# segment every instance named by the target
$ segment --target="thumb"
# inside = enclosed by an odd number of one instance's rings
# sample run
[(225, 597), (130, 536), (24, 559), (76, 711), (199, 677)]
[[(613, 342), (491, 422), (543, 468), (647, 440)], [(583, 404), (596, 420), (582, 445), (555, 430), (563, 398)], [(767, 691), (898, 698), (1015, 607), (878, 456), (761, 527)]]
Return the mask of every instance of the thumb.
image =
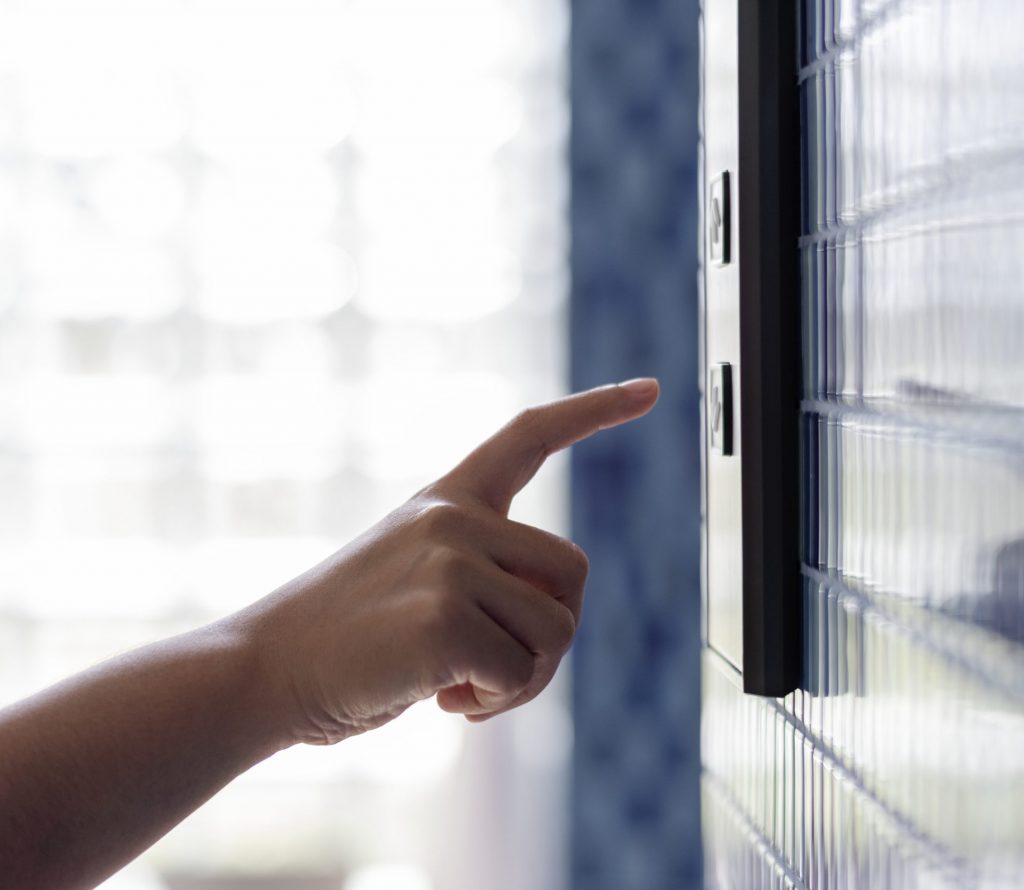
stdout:
[(548, 456), (604, 429), (616, 426), (646, 414), (658, 400), (659, 386), (654, 378), (640, 378), (622, 383), (593, 389), (526, 410), (478, 447), (446, 477), (447, 481), (480, 498), (502, 513), (507, 512), (513, 498), (532, 478)]

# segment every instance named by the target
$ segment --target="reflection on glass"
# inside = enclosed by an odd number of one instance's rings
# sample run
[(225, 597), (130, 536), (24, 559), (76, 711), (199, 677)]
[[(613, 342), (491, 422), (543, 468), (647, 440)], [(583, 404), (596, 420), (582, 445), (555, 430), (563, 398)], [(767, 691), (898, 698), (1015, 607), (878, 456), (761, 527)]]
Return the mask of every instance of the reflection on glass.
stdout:
[(706, 659), (704, 735), (706, 859), (712, 886), (1009, 887), (1024, 884), (1024, 370), (1021, 359), (1024, 340), (1024, 188), (1024, 64), (1011, 42), (1024, 24), (1024, 7), (1008, 0), (965, 3), (802, 1), (803, 230), (800, 241), (803, 311), (803, 543), (805, 674), (801, 689), (781, 701), (741, 697), (710, 656)]

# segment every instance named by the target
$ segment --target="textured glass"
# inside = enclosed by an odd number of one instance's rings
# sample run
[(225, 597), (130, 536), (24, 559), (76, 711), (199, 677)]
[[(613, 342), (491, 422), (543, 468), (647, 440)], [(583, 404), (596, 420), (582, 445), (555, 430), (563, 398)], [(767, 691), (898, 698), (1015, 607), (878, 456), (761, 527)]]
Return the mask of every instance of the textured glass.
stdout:
[(803, 554), (805, 668), (802, 688), (782, 701), (743, 697), (713, 654), (705, 657), (703, 737), (706, 884), (715, 887), (1011, 888), (1024, 885), (1024, 116), (1024, 5), (1015, 0), (846, 2), (802, 3), (799, 72), (803, 145), (801, 266), (803, 319)]
[[(565, 3), (537, 0), (0, 0), (0, 701), (8, 702), (110, 654), (236, 610), (323, 558), (443, 471), (520, 407), (561, 393), (565, 383)], [(564, 887), (564, 812), (570, 736), (566, 687), (559, 681), (530, 707), (475, 729), (427, 701), (387, 727), (327, 750), (296, 747), (242, 776), (112, 882), (124, 889), (224, 887), (387, 889)], [(519, 518), (565, 532), (564, 458), (545, 470), (514, 508)]]

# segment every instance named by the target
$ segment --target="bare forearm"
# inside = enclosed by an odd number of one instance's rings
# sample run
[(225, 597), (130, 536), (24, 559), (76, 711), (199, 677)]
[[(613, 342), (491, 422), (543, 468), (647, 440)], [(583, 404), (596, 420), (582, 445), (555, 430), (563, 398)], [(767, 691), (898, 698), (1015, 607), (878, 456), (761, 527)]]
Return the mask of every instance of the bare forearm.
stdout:
[(139, 649), (71, 678), (0, 713), (0, 870), (10, 885), (28, 890), (91, 887), (132, 859), (239, 774), (283, 746), (265, 715), (271, 710), (261, 706), (260, 667), (256, 651), (234, 626), (226, 622)]

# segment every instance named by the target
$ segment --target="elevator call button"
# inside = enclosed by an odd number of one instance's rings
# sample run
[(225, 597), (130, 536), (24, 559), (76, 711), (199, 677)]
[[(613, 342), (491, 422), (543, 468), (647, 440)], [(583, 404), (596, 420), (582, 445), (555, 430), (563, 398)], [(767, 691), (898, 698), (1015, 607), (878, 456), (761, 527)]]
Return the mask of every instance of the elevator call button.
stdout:
[(732, 378), (730, 363), (719, 363), (712, 367), (709, 389), (708, 419), (710, 427), (710, 439), (712, 448), (718, 453), (724, 455), (732, 455)]

